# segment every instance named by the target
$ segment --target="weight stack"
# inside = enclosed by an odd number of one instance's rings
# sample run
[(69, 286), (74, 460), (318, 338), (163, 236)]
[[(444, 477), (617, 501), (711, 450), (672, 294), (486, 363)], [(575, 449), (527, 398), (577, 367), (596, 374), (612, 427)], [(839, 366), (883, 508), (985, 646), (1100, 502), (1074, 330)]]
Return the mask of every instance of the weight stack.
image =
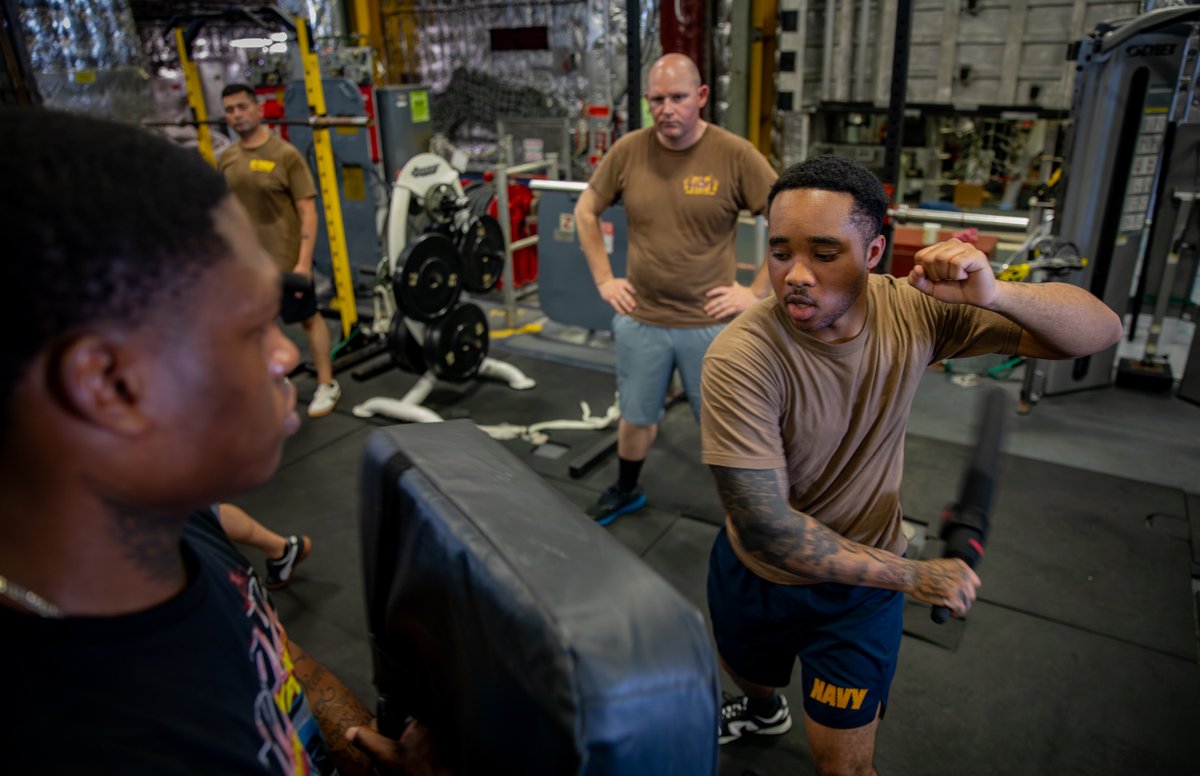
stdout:
[(455, 773), (696, 776), (716, 773), (719, 682), (703, 616), (640, 560), (500, 445), (466, 421), (397, 426), (377, 431), (368, 438), (363, 469), (361, 521), (367, 606), (377, 687), (387, 711), (379, 717), (384, 728), (412, 714), (430, 729), (439, 751)]

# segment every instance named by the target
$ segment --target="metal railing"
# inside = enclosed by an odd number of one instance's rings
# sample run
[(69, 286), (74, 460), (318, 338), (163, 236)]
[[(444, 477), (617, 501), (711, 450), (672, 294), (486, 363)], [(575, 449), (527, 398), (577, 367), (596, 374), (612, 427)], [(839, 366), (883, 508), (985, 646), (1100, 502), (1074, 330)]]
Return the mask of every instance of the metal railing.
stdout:
[(887, 214), (899, 223), (920, 222), (928, 222), (966, 227), (977, 227), (992, 230), (1026, 232), (1030, 226), (1028, 217), (962, 212), (956, 212), (928, 209), (914, 208), (904, 205), (889, 209)]
[[(536, 180), (530, 182), (531, 188), (540, 188), (534, 184), (557, 182), (558, 168), (558, 153), (547, 153), (545, 159), (513, 165), (498, 165), (492, 169), (496, 187), (497, 213), (504, 238), (505, 248), (505, 260), (502, 272), (503, 286), (503, 295), (507, 326), (511, 328), (517, 325), (516, 293), (513, 266), (513, 253), (523, 248), (536, 245), (538, 237), (534, 235), (513, 241), (511, 231), (511, 219), (509, 209), (508, 187), (510, 177), (524, 175), (545, 170), (549, 180), (544, 181)], [(511, 159), (511, 152), (505, 155)]]
[(544, 180), (536, 179), (529, 182), (530, 188), (534, 190), (570, 193), (580, 193), (587, 188), (588, 183), (580, 181)]

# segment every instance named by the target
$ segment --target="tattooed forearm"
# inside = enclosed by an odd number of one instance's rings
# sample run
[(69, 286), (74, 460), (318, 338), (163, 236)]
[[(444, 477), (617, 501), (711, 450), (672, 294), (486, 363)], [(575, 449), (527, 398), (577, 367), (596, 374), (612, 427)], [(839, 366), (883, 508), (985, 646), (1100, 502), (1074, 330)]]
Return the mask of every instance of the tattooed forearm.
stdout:
[(962, 576), (961, 569), (953, 565), (942, 565), (928, 564), (922, 567), (914, 582), (914, 595), (923, 600), (931, 600), (940, 595), (944, 595), (946, 590), (955, 588)]
[(784, 496), (777, 472), (770, 470), (753, 470), (712, 467), (723, 504), (744, 549), (762, 562), (808, 580), (817, 581), (824, 579), (823, 568), (837, 551), (836, 543), (827, 529), (824, 534), (813, 528), (817, 521), (796, 519)]
[(760, 562), (802, 580), (815, 582), (830, 581), (903, 590), (912, 583), (912, 573), (907, 562), (888, 552), (853, 542), (841, 536), (810, 516), (791, 509), (786, 497), (786, 476), (782, 471), (738, 469), (712, 466), (721, 499), (743, 549)]
[(295, 675), (302, 685), (310, 708), (322, 731), (328, 748), (341, 774), (367, 774), (371, 772), (372, 765), (368, 757), (345, 739), (345, 732), (348, 727), (369, 725), (372, 715), (359, 700), (340, 680), (293, 642), (288, 643), (288, 652), (292, 659)]

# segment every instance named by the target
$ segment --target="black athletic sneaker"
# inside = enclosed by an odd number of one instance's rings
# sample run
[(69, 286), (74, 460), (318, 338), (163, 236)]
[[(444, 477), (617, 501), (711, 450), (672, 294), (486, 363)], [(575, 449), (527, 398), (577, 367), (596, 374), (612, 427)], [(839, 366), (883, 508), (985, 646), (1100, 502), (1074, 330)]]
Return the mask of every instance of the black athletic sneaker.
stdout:
[(620, 491), (616, 484), (606, 489), (594, 504), (588, 507), (586, 511), (600, 527), (608, 525), (621, 515), (637, 511), (644, 507), (647, 502), (646, 497), (640, 486), (636, 487), (632, 492), (627, 493)]
[(734, 697), (726, 696), (727, 700), (722, 705), (719, 726), (719, 743), (723, 745), (737, 739), (746, 734), (769, 735), (780, 735), (791, 729), (792, 723), (786, 698), (780, 696), (780, 706), (772, 716), (763, 718), (753, 714), (747, 708), (748, 700), (746, 696)]
[(290, 581), (295, 567), (306, 558), (312, 547), (312, 542), (310, 537), (291, 535), (285, 538), (285, 550), (281, 558), (277, 559), (268, 558), (266, 562), (267, 574), (264, 586), (271, 591), (285, 587)]

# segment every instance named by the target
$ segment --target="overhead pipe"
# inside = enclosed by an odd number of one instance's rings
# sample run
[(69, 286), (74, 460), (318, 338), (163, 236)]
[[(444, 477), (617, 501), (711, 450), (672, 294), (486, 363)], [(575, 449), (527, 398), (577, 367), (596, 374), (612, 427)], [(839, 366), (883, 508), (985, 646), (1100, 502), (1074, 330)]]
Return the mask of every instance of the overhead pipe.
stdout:
[[(884, 169), (881, 179), (886, 187), (890, 186), (889, 195), (893, 203), (902, 201), (900, 161), (902, 150), (906, 101), (913, 4), (912, 0), (897, 0), (892, 69), (886, 128)], [(893, 227), (887, 222), (882, 230), (886, 240), (885, 255), (879, 265), (880, 271), (889, 272), (891, 268)]]
[(707, 83), (706, 36), (704, 32), (708, 26), (705, 9), (705, 3), (701, 0), (664, 0), (660, 5), (660, 16), (661, 24), (660, 37), (663, 53), (682, 53), (694, 61), (701, 74), (702, 79)]
[[(807, 39), (807, 26), (808, 0), (798, 0), (797, 7), (797, 37), (800, 43), (797, 57), (803, 57)], [(803, 59), (797, 63), (796, 71), (799, 75), (794, 84), (794, 109), (802, 112), (806, 97), (804, 90), (805, 85)], [(807, 156), (807, 148), (804, 148), (804, 155)]]
[(860, 5), (858, 11), (858, 35), (855, 65), (855, 76), (854, 99), (858, 101), (870, 101), (870, 96), (867, 90), (869, 65), (868, 58), (868, 43), (870, 28), (870, 12), (871, 0), (860, 0)]
[(752, 5), (751, 32), (751, 39), (749, 50), (747, 113), (747, 140), (757, 148), (761, 149), (763, 145), (760, 133), (762, 123), (763, 71), (764, 47), (762, 21), (762, 0), (754, 0)]
[(834, 97), (832, 83), (834, 42), (834, 26), (837, 4), (837, 0), (826, 0), (822, 57), (822, 86), (821, 99), (825, 101), (832, 101)]
[(630, 132), (640, 128), (642, 116), (640, 95), (642, 94), (641, 77), (641, 47), (640, 4), (639, 0), (626, 0), (627, 35), (626, 50), (627, 58), (627, 127)]
[(615, 61), (615, 47), (611, 0), (605, 0), (604, 5), (605, 27), (604, 49), (606, 74), (604, 79), (606, 94), (605, 104), (615, 111), (613, 94), (612, 77)]
[(853, 36), (854, 4), (853, 0), (843, 0), (837, 19), (837, 67), (834, 73), (835, 100), (847, 102), (850, 98), (850, 74), (853, 64)]

